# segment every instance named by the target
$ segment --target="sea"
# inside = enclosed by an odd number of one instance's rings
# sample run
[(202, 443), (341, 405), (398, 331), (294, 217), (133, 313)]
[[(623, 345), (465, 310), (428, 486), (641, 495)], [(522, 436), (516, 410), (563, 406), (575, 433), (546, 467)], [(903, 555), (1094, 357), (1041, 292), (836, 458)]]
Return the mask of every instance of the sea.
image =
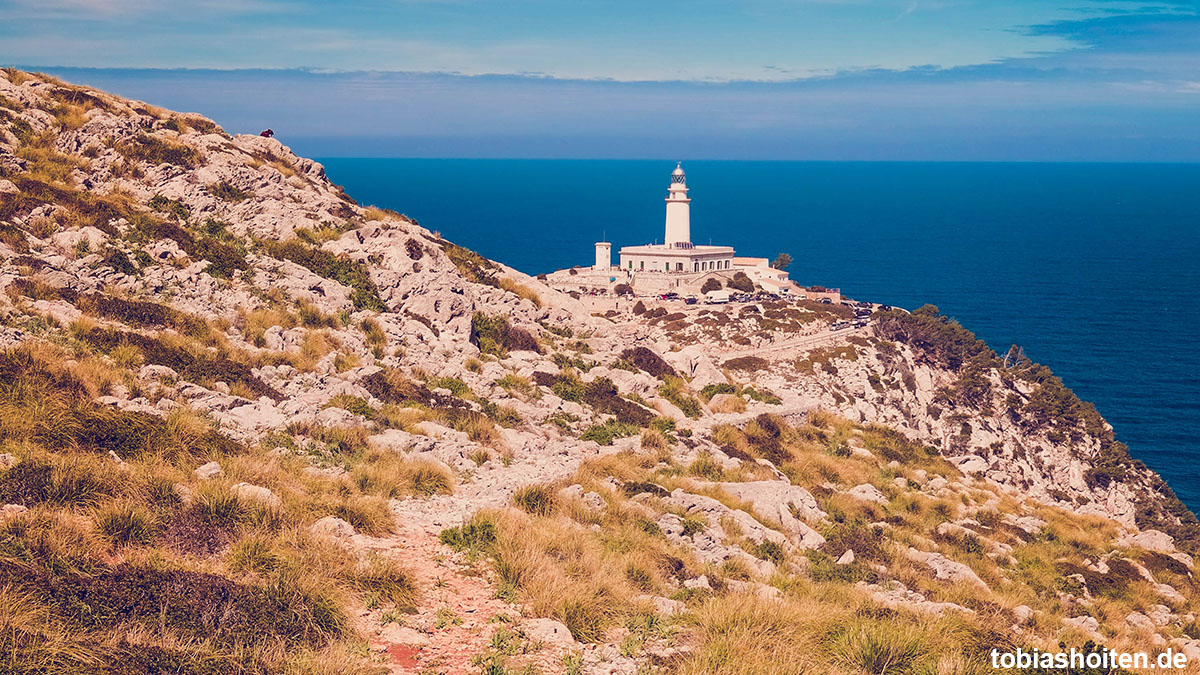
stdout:
[[(1193, 512), (1200, 508), (1200, 164), (907, 163), (683, 161), (691, 196), (692, 241), (734, 246), (739, 255), (770, 257), (784, 252), (792, 256), (791, 277), (802, 284), (839, 287), (846, 296), (913, 309), (928, 302), (960, 322), (1001, 353), (1017, 343), (1032, 360), (1047, 365), (1084, 400), (1092, 401), (1136, 457), (1161, 474)], [(666, 187), (676, 161), (573, 160), (375, 159), (325, 158), (326, 173), (359, 202), (398, 210), (448, 239), (529, 274), (592, 264), (597, 240), (624, 246), (662, 241)]]

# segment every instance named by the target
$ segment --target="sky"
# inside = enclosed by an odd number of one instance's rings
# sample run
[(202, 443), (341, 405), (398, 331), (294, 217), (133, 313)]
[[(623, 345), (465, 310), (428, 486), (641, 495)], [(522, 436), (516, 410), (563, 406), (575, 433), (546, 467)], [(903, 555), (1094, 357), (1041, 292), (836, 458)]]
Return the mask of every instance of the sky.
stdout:
[(267, 127), (302, 154), (322, 156), (526, 157), (885, 160), (1200, 161), (1200, 0), (700, 0), (659, 3), (619, 0), (244, 0), (0, 0), (0, 63), (43, 71), (171, 108), (204, 113), (232, 132), (255, 132)]

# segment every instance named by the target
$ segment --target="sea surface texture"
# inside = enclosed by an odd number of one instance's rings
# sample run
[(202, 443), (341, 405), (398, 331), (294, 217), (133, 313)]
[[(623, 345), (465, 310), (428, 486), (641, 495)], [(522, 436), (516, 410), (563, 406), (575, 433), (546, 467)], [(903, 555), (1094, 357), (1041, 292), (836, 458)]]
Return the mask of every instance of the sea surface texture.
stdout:
[[(792, 256), (791, 277), (802, 284), (840, 287), (847, 296), (912, 308), (932, 302), (1002, 353), (1012, 344), (1020, 344), (1030, 358), (1050, 366), (1081, 398), (1094, 402), (1135, 456), (1163, 475), (1188, 507), (1200, 511), (1200, 255), (1200, 165), (1136, 164), (686, 162), (693, 242), (734, 245), (739, 255), (772, 257), (783, 251)], [(618, 247), (662, 240), (666, 190), (672, 161), (450, 160), (323, 158), (330, 178), (360, 202), (399, 210), (453, 241), (530, 274), (592, 263), (594, 241), (608, 240)]]

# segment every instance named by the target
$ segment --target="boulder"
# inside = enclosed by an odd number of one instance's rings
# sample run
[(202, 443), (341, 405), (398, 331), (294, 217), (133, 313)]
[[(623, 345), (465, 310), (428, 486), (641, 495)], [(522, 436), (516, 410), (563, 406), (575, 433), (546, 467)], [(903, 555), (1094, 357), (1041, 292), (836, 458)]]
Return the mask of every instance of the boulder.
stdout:
[(893, 580), (887, 582), (883, 585), (860, 582), (855, 586), (866, 592), (874, 601), (883, 606), (893, 609), (905, 608), (920, 613), (935, 616), (940, 616), (949, 611), (965, 614), (975, 614), (972, 610), (953, 603), (928, 601), (921, 593), (910, 590), (901, 582)]
[(777, 481), (754, 481), (741, 483), (724, 483), (719, 486), (734, 496), (751, 504), (757, 514), (766, 520), (780, 525), (798, 547), (808, 549), (817, 548), (825, 543), (824, 538), (808, 524), (820, 524), (826, 520), (827, 516), (810, 492), (804, 488)]
[(575, 648), (578, 644), (565, 625), (552, 619), (545, 618), (527, 619), (522, 626), (527, 637), (531, 642), (570, 648)]
[(195, 469), (194, 474), (201, 480), (208, 480), (219, 477), (224, 475), (223, 470), (217, 461), (211, 461)]
[(1097, 619), (1087, 615), (1064, 619), (1063, 623), (1084, 633), (1096, 640), (1103, 640), (1103, 636), (1098, 633), (1099, 623)]
[(10, 468), (17, 463), (15, 456), (9, 453), (0, 453), (0, 469), (5, 469)]
[(650, 595), (640, 595), (633, 598), (634, 602), (645, 603), (652, 605), (656, 613), (669, 617), (678, 615), (682, 613), (686, 610), (686, 605), (680, 601), (660, 596)]
[(0, 521), (17, 516), (29, 510), (26, 506), (18, 504), (7, 504), (0, 508)]
[(881, 504), (887, 504), (888, 500), (884, 494), (872, 484), (861, 484), (845, 492), (848, 495), (861, 500)]
[(243, 482), (239, 482), (231, 487), (231, 493), (240, 500), (256, 503), (271, 509), (276, 509), (282, 507), (282, 500), (268, 488)]
[(849, 565), (854, 563), (855, 559), (855, 555), (852, 549), (847, 549), (837, 560), (835, 564), (840, 565)]
[(1129, 547), (1137, 547), (1147, 551), (1170, 554), (1176, 551), (1173, 538), (1164, 532), (1157, 530), (1150, 529), (1133, 534), (1124, 536), (1116, 542), (1118, 546)]
[(963, 474), (968, 475), (982, 473), (988, 470), (989, 466), (987, 461), (983, 458), (975, 455), (968, 455), (960, 457), (949, 458)]
[(311, 533), (318, 536), (324, 536), (339, 539), (348, 539), (354, 536), (355, 532), (353, 526), (344, 520), (335, 516), (325, 516), (314, 523), (310, 528)]
[(1125, 623), (1131, 628), (1138, 631), (1155, 631), (1156, 625), (1154, 621), (1144, 614), (1137, 612), (1132, 612), (1125, 617)]
[(959, 583), (968, 583), (984, 590), (989, 590), (986, 584), (969, 566), (949, 559), (938, 553), (926, 552), (910, 547), (906, 554), (909, 559), (927, 566), (938, 580)]
[(1023, 626), (1028, 625), (1033, 621), (1035, 614), (1031, 607), (1025, 605), (1018, 605), (1012, 610), (1018, 626)]

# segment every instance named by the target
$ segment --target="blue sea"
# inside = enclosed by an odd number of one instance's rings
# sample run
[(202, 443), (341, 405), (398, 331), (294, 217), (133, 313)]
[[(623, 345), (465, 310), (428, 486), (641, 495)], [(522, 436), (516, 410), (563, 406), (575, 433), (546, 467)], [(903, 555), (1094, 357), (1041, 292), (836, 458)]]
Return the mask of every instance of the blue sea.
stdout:
[[(1122, 164), (722, 162), (686, 161), (694, 242), (733, 245), (741, 255), (792, 255), (791, 277), (802, 284), (840, 287), (845, 295), (910, 308), (932, 302), (1001, 352), (1018, 343), (1032, 359), (1050, 366), (1081, 398), (1094, 402), (1135, 456), (1163, 475), (1185, 503), (1200, 512), (1200, 279), (1200, 165)], [(593, 263), (593, 242), (605, 239), (618, 247), (662, 240), (665, 194), (672, 161), (345, 159), (324, 159), (329, 177), (362, 203), (395, 209), (455, 242), (531, 274)]]

